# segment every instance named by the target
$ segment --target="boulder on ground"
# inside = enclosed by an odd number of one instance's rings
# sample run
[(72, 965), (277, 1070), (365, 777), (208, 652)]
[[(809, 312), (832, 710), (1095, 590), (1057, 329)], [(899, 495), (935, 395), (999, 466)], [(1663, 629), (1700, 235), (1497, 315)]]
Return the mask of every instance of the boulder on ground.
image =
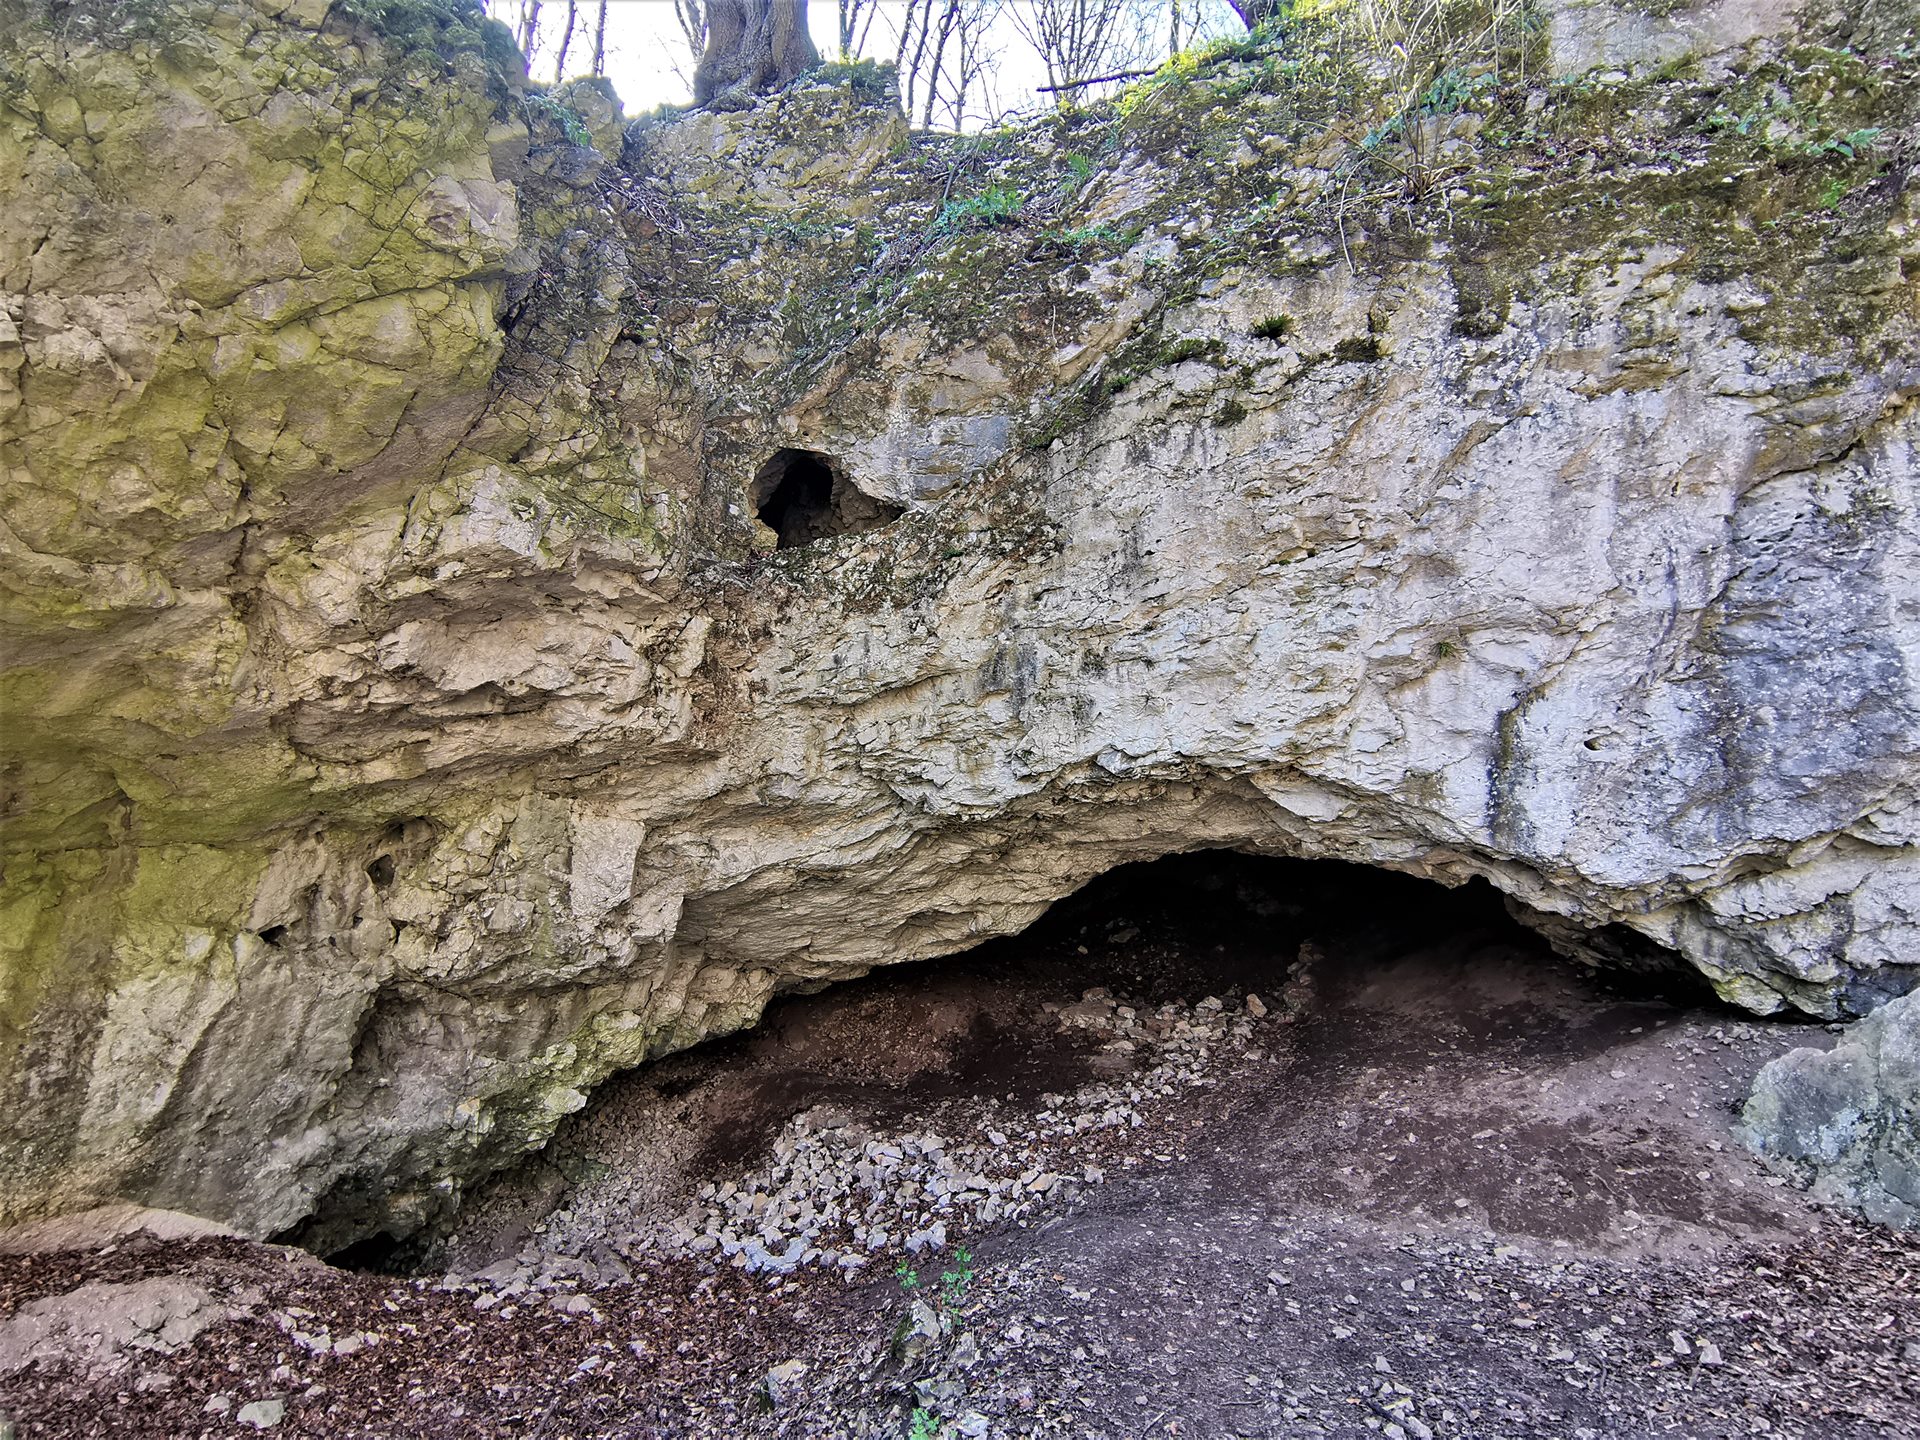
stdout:
[(1809, 1184), (1816, 1195), (1887, 1225), (1920, 1230), (1920, 991), (1890, 1002), (1849, 1027), (1831, 1051), (1799, 1047), (1761, 1069), (1743, 1113), (1743, 1137), (1757, 1153)]

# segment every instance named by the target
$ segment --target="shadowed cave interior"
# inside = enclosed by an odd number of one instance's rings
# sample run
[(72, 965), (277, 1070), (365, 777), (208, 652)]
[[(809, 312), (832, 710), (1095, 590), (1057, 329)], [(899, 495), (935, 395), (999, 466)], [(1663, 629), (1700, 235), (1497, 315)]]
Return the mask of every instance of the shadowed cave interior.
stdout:
[(779, 549), (796, 548), (832, 537), (866, 533), (890, 523), (903, 513), (903, 507), (865, 495), (846, 477), (842, 467), (829, 456), (806, 449), (780, 449), (756, 473), (751, 492), (757, 518), (777, 535)]
[[(1501, 896), (1483, 881), (1453, 888), (1359, 864), (1203, 851), (1118, 866), (1054, 905), (1026, 930), (949, 957), (882, 968), (866, 977), (774, 1001), (759, 1025), (609, 1079), (543, 1151), (471, 1191), (456, 1228), (508, 1189), (555, 1204), (572, 1177), (601, 1163), (593, 1133), (597, 1115), (636, 1087), (669, 1094), (697, 1091), (724, 1076), (745, 1076), (727, 1103), (727, 1124), (695, 1145), (700, 1166), (723, 1168), (752, 1160), (796, 1113), (821, 1104), (850, 1107), (878, 1121), (906, 1122), (931, 1106), (982, 1099), (1018, 1103), (1071, 1087), (1090, 1071), (1085, 1047), (1055, 1033), (1049, 1015), (1096, 986), (1141, 1007), (1220, 996), (1231, 1006), (1254, 994), (1278, 1009), (1313, 967), (1328, 973), (1315, 983), (1322, 1005), (1336, 1008), (1345, 987), (1434, 984), (1433, 956), (1453, 957), (1470, 968), (1488, 954), (1508, 965), (1555, 972), (1600, 1014), (1622, 1005), (1689, 1010), (1719, 1007), (1708, 985), (1677, 957), (1643, 945), (1622, 968), (1576, 967), (1510, 914)], [(446, 1263), (443, 1234), (376, 1235), (326, 1256), (338, 1265), (389, 1273), (428, 1272)], [(1466, 1046), (1528, 1045), (1526, 1005), (1494, 1006), (1477, 1015), (1459, 1037)]]

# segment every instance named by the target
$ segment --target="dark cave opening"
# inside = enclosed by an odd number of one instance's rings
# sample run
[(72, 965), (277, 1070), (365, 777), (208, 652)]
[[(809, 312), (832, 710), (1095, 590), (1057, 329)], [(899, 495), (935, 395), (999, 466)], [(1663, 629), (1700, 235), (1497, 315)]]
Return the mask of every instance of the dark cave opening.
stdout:
[[(1059, 900), (1023, 932), (987, 942), (965, 956), (925, 963), (938, 966), (963, 958), (1046, 952), (1100, 972), (1086, 983), (1108, 983), (1107, 975), (1159, 997), (1210, 980), (1215, 986), (1258, 990), (1283, 977), (1304, 943), (1353, 954), (1356, 962), (1437, 945), (1502, 944), (1537, 955), (1544, 965), (1572, 963), (1555, 954), (1545, 933), (1566, 940), (1581, 936), (1589, 953), (1610, 962), (1602, 967), (1579, 966), (1583, 975), (1603, 990), (1686, 1006), (1719, 1004), (1708, 983), (1679, 957), (1620, 927), (1585, 933), (1571, 922), (1541, 916), (1541, 930), (1522, 922), (1503, 895), (1483, 879), (1456, 887), (1375, 866), (1338, 860), (1266, 856), (1226, 850), (1199, 850), (1116, 866)], [(1183, 963), (1163, 974), (1129, 951), (1135, 936), (1149, 937)]]
[[(406, 1240), (381, 1232), (364, 1238), (323, 1256), (327, 1263), (342, 1269), (381, 1275), (404, 1275), (415, 1273), (420, 1267), (418, 1247)], [(273, 1238), (271, 1243), (300, 1244), (298, 1227)]]
[(777, 535), (779, 548), (798, 548), (826, 538), (866, 533), (886, 525), (904, 513), (903, 507), (866, 495), (846, 478), (840, 466), (828, 455), (805, 449), (780, 449), (761, 466), (753, 481), (752, 496), (757, 518)]
[[(1570, 962), (1513, 915), (1500, 893), (1480, 880), (1456, 888), (1362, 864), (1208, 850), (1119, 865), (1056, 902), (1026, 929), (945, 957), (881, 967), (868, 976), (776, 999), (756, 1025), (611, 1077), (542, 1150), (472, 1192), (484, 1211), (505, 1191), (539, 1192), (554, 1204), (575, 1175), (595, 1170), (601, 1155), (596, 1116), (644, 1093), (678, 1104), (726, 1092), (724, 1122), (692, 1148), (700, 1166), (745, 1164), (794, 1114), (816, 1105), (847, 1106), (877, 1123), (905, 1120), (929, 1107), (981, 1101), (1014, 1105), (1073, 1088), (1097, 1061), (1051, 1017), (1095, 988), (1142, 1008), (1219, 997), (1226, 1006), (1300, 1010), (1305, 1018), (1292, 1033), (1312, 1064), (1342, 1065), (1381, 1041), (1381, 1033), (1348, 1020), (1347, 1010), (1398, 990), (1402, 1003), (1449, 1011), (1452, 986), (1484, 987), (1454, 1022), (1458, 1044), (1523, 1060), (1560, 1042), (1533, 1036), (1536, 997), (1485, 993), (1535, 969), (1592, 1018), (1596, 1038), (1686, 1012), (1720, 1008), (1709, 986), (1676, 956), (1601, 970)], [(377, 1234), (327, 1255), (334, 1264), (380, 1273), (429, 1273), (445, 1263), (449, 1233), (438, 1225), (403, 1239)], [(449, 1220), (455, 1232), (469, 1223), (470, 1206)]]

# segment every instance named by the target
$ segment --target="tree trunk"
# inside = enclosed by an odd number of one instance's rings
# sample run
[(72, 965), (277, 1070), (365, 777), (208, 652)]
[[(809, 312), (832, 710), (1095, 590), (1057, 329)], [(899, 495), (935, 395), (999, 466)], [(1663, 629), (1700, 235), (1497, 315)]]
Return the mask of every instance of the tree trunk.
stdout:
[(1287, 8), (1287, 0), (1227, 0), (1249, 30), (1266, 21), (1283, 19)]
[(937, 97), (946, 47), (951, 33), (957, 19), (960, 0), (948, 0), (947, 7), (941, 18), (938, 39), (933, 56), (922, 120), (922, 128), (931, 128), (934, 108)]
[(707, 23), (705, 13), (700, 0), (673, 0), (676, 17), (694, 59), (697, 63), (703, 54), (707, 43)]
[(854, 60), (862, 55), (877, 7), (877, 0), (839, 0), (839, 59), (844, 62)]
[(566, 62), (577, 21), (577, 0), (567, 0), (563, 32), (555, 64), (555, 77), (554, 82), (557, 86), (563, 80)]
[[(911, 61), (899, 67), (899, 73), (905, 78), (904, 95), (904, 110), (910, 120), (914, 111), (920, 80), (924, 77), (923, 64), (927, 45), (933, 23), (933, 6), (936, 0), (908, 0), (906, 23), (903, 33), (903, 48), (908, 33), (918, 33)], [(919, 23), (915, 32), (916, 16)]]
[(598, 5), (594, 31), (592, 58), (592, 74), (604, 76), (605, 72), (605, 40), (608, 15), (608, 0), (598, 0)]
[(821, 62), (807, 27), (807, 0), (711, 0), (707, 7), (708, 42), (695, 73), (695, 102), (725, 108), (744, 104), (755, 95), (778, 89)]

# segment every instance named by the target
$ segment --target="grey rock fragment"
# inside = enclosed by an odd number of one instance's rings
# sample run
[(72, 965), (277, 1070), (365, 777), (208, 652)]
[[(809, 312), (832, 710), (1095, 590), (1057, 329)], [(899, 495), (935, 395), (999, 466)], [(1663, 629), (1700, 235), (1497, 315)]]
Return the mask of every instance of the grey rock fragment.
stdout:
[(0, 1376), (11, 1375), (38, 1361), (78, 1363), (94, 1373), (125, 1365), (129, 1351), (169, 1353), (192, 1340), (203, 1329), (238, 1312), (217, 1302), (207, 1290), (177, 1277), (162, 1276), (124, 1284), (92, 1282), (68, 1292), (31, 1301), (0, 1325)]
[(249, 1403), (241, 1407), (235, 1418), (240, 1422), (261, 1430), (277, 1427), (285, 1414), (285, 1403), (277, 1398)]
[(1741, 1136), (1760, 1156), (1809, 1185), (1816, 1196), (1886, 1225), (1920, 1230), (1920, 991), (1892, 1001), (1846, 1029), (1832, 1051), (1797, 1048), (1761, 1069), (1742, 1114)]

